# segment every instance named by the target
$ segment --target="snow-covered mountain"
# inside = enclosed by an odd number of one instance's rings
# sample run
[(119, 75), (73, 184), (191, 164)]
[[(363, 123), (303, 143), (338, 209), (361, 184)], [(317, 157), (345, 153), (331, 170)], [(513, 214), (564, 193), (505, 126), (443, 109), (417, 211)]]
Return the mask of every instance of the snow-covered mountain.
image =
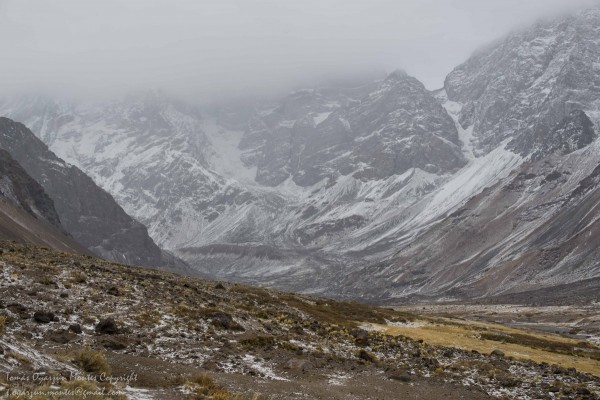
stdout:
[[(414, 295), (478, 296), (538, 289), (597, 277), (600, 272), (600, 255), (597, 251), (598, 231), (598, 181), (600, 158), (598, 137), (600, 118), (600, 10), (592, 9), (556, 21), (542, 22), (476, 53), (447, 77), (440, 99), (449, 98), (447, 105), (470, 140), (470, 147), (477, 160), (483, 160), (502, 148), (522, 158), (503, 170), (507, 176), (479, 193), (475, 191), (469, 201), (398, 250), (396, 255), (375, 266), (359, 270), (340, 285), (346, 289), (375, 285), (382, 290), (375, 296), (388, 297)], [(366, 278), (358, 286), (356, 274)]]
[[(59, 156), (82, 169), (114, 197), (128, 213), (147, 226), (153, 239), (162, 247), (174, 252), (199, 270), (218, 277), (271, 284), (290, 289), (353, 296), (366, 293), (378, 298), (414, 295), (480, 295), (528, 289), (597, 276), (596, 267), (582, 260), (592, 253), (580, 252), (550, 279), (542, 267), (525, 272), (525, 262), (516, 262), (527, 252), (545, 246), (561, 246), (573, 236), (560, 236), (566, 232), (542, 233), (554, 219), (588, 209), (579, 222), (592, 225), (596, 214), (586, 196), (594, 196), (600, 110), (600, 10), (590, 10), (559, 20), (541, 23), (482, 49), (448, 75), (444, 88), (432, 93), (414, 78), (400, 71), (372, 83), (300, 90), (278, 101), (255, 103), (253, 112), (229, 110), (227, 114), (207, 109), (199, 110), (159, 92), (140, 93), (121, 99), (96, 103), (32, 96), (6, 99), (0, 103), (0, 113), (26, 124)], [(510, 263), (512, 273), (503, 275), (499, 270)]]

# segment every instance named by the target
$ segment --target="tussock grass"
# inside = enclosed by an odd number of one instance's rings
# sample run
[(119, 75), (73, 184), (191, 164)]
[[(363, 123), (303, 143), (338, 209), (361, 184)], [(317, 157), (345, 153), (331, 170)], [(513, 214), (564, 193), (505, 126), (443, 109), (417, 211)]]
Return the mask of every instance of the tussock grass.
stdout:
[(0, 335), (4, 334), (5, 330), (6, 330), (7, 321), (7, 317), (4, 315), (0, 314)]
[(104, 374), (109, 375), (111, 371), (110, 367), (103, 353), (98, 351), (95, 351), (89, 348), (84, 348), (76, 353), (74, 357), (73, 362), (83, 370), (86, 372), (93, 374)]

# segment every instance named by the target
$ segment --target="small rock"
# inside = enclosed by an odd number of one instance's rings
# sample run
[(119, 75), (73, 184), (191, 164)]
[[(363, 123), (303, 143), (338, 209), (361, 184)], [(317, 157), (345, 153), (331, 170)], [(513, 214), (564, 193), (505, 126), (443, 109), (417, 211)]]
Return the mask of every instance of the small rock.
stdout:
[(377, 361), (376, 357), (374, 355), (363, 349), (362, 348), (359, 352), (358, 357), (363, 360), (368, 362), (372, 362), (373, 363)]
[(454, 350), (452, 349), (445, 349), (443, 353), (442, 352), (442, 356), (448, 358), (452, 358), (454, 355)]
[(221, 283), (217, 283), (214, 288), (217, 290), (224, 290), (226, 289), (224, 285)]
[(24, 305), (17, 303), (10, 303), (6, 308), (10, 311), (14, 313), (19, 315), (22, 318), (29, 318), (29, 313), (28, 315), (27, 309)]
[(369, 344), (369, 335), (367, 331), (363, 329), (358, 328), (350, 331), (349, 333), (353, 336), (355, 340), (355, 344), (359, 346), (368, 346)]
[(20, 333), (20, 336), (25, 339), (29, 339), (28, 340), (33, 338), (33, 334), (31, 332), (25, 331)]
[(505, 353), (502, 351), (498, 349), (494, 349), (491, 353), (492, 356), (503, 357), (505, 356)]
[(590, 395), (591, 393), (592, 392), (588, 389), (584, 387), (581, 387), (576, 389), (576, 393), (579, 395)]
[(505, 375), (497, 375), (495, 379), (499, 382), (502, 387), (509, 388), (516, 387), (522, 384), (522, 381), (512, 376), (512, 375), (507, 374)]
[(434, 370), (440, 366), (440, 364), (438, 360), (434, 358), (429, 358), (425, 357), (421, 359), (422, 364), (427, 368), (430, 370)]
[(209, 317), (212, 319), (212, 323), (215, 327), (230, 330), (244, 331), (244, 328), (238, 323), (234, 321), (230, 315), (223, 312), (217, 312), (210, 313)]
[(105, 348), (111, 350), (122, 350), (127, 348), (129, 344), (129, 343), (125, 338), (115, 337), (104, 337), (98, 342)]
[(550, 372), (557, 375), (561, 375), (565, 374), (566, 375), (568, 371), (564, 368), (556, 364), (552, 364), (550, 367)]
[(80, 334), (82, 333), (82, 329), (80, 325), (78, 324), (71, 324), (68, 329), (70, 331), (76, 334)]
[(111, 317), (102, 320), (96, 325), (95, 329), (96, 333), (103, 334), (116, 334), (120, 331), (116, 323)]
[(301, 326), (297, 325), (290, 329), (290, 331), (298, 335), (304, 335), (304, 330)]
[(389, 379), (398, 381), (403, 382), (408, 382), (412, 381), (412, 377), (408, 374), (405, 372), (403, 373), (395, 373), (388, 376)]
[(47, 340), (57, 343), (61, 344), (65, 344), (68, 343), (77, 337), (77, 335), (72, 332), (70, 332), (65, 330), (62, 330), (58, 331), (50, 332), (45, 336)]
[(490, 360), (490, 364), (494, 366), (496, 368), (502, 370), (507, 370), (510, 368), (510, 364), (506, 361), (503, 359), (495, 358)]
[(36, 322), (41, 323), (49, 323), (53, 321), (55, 317), (54, 313), (45, 311), (36, 311), (34, 314), (33, 318)]
[(109, 295), (118, 296), (120, 295), (120, 291), (119, 291), (118, 287), (115, 286), (111, 286), (107, 291), (107, 292)]

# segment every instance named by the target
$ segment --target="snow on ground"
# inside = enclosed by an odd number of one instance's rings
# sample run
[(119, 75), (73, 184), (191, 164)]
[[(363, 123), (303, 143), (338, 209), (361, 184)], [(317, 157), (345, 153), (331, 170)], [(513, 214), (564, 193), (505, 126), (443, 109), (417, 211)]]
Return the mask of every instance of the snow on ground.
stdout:
[(328, 383), (331, 385), (337, 386), (341, 386), (345, 385), (348, 380), (352, 378), (351, 374), (346, 374), (341, 372), (337, 372), (337, 373), (330, 374), (328, 377)]
[(126, 395), (128, 399), (135, 400), (153, 400), (156, 398), (153, 394), (151, 390), (146, 389), (134, 388), (128, 386), (120, 390)]
[(509, 138), (498, 147), (486, 155), (472, 160), (462, 169), (454, 175), (432, 196), (425, 210), (418, 218), (423, 222), (427, 222), (447, 212), (480, 192), (485, 188), (491, 186), (508, 175), (523, 162), (523, 158), (519, 155), (512, 152), (506, 149)]
[(271, 380), (288, 381), (290, 380), (280, 376), (275, 373), (272, 368), (267, 365), (263, 362), (259, 361), (256, 357), (252, 355), (246, 354), (243, 358), (244, 363), (250, 368), (261, 374), (266, 378)]

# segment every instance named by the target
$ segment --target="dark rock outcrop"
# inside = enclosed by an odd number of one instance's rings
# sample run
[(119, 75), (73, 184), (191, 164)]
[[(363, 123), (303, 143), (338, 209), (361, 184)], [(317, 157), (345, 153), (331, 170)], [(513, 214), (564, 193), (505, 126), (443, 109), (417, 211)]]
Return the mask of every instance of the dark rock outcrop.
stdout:
[(0, 148), (5, 150), (41, 185), (52, 200), (62, 226), (80, 243), (99, 256), (127, 263), (161, 267), (175, 266), (177, 260), (173, 258), (169, 259), (148, 235), (147, 229), (141, 224), (130, 217), (114, 200), (111, 195), (101, 189), (85, 174), (77, 168), (66, 163), (57, 157), (24, 125), (6, 118), (0, 118)]
[(109, 317), (110, 318), (102, 319), (95, 327), (95, 329), (96, 333), (101, 334), (106, 334), (111, 335), (116, 334), (120, 332), (120, 330), (117, 324), (114, 319)]
[(33, 318), (36, 322), (41, 323), (49, 323), (53, 321), (55, 317), (54, 313), (46, 311), (36, 311), (33, 316)]

